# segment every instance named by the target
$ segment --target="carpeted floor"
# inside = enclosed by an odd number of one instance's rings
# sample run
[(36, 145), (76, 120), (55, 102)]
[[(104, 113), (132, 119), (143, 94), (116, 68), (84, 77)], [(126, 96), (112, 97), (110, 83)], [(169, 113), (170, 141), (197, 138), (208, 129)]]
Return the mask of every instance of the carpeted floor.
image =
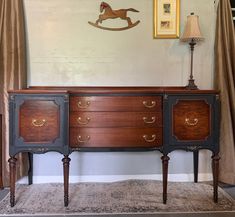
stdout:
[(168, 183), (168, 201), (166, 206), (162, 202), (162, 182), (146, 180), (128, 180), (124, 181), (111, 183), (88, 183), (70, 184), (70, 200), (69, 207), (64, 208), (63, 203), (63, 184), (44, 184), (27, 186), (29, 185), (18, 185), (16, 191), (16, 204), (14, 208), (9, 207), (9, 193), (0, 203), (0, 214), (86, 214), (125, 213), (141, 213), (176, 212), (193, 212), (216, 211), (235, 211), (235, 202), (226, 192), (219, 188), (219, 203), (215, 204), (212, 199), (212, 195), (213, 190), (211, 185), (202, 183)]

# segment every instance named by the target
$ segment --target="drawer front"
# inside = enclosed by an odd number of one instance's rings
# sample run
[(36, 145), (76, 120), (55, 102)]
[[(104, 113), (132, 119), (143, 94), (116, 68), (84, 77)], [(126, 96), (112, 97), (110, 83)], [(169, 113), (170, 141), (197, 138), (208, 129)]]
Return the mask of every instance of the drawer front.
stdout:
[(70, 128), (70, 147), (73, 148), (86, 147), (93, 148), (91, 147), (98, 148), (98, 147), (111, 148), (151, 148), (158, 147), (162, 145), (162, 128), (104, 128)]
[(54, 101), (36, 100), (27, 100), (20, 106), (19, 119), (19, 136), (23, 138), (24, 142), (30, 142), (39, 143), (43, 142), (45, 143), (49, 143), (59, 137), (60, 122), (59, 107)]
[(161, 127), (162, 125), (162, 113), (160, 112), (71, 112), (70, 117), (70, 127), (95, 127), (99, 128), (104, 127), (148, 127), (146, 128), (155, 127)]
[(95, 96), (87, 97), (74, 96), (70, 97), (70, 111), (161, 111), (162, 109), (162, 100), (161, 96), (109, 96), (111, 97), (103, 96)]
[(211, 132), (211, 128), (210, 124), (211, 122), (210, 105), (203, 100), (179, 100), (173, 107), (173, 135), (179, 140), (205, 140), (209, 137)]

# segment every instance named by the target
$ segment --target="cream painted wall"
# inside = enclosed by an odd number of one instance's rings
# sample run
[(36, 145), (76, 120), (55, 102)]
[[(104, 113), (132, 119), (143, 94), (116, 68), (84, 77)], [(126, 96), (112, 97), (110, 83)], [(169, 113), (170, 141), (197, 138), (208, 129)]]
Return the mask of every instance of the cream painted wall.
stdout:
[[(91, 26), (87, 22), (96, 20), (101, 0), (24, 0), (27, 26), (28, 48), (28, 59), (29, 85), (41, 85), (118, 86), (152, 86), (157, 85), (161, 86), (172, 85), (177, 86), (186, 85), (190, 68), (189, 49), (187, 44), (181, 42), (177, 39), (153, 39), (153, 0), (105, 0), (115, 8), (127, 8), (132, 7), (140, 11), (140, 13), (129, 12), (132, 19), (142, 21), (136, 27), (126, 31), (118, 32), (100, 30)], [(76, 175), (81, 174), (148, 174), (161, 173), (160, 153), (98, 153), (94, 154), (90, 153), (72, 154), (73, 161), (71, 173)], [(181, 0), (181, 20), (180, 24), (182, 33), (187, 16), (192, 12), (199, 15), (202, 33), (206, 39), (195, 48), (194, 69), (196, 82), (200, 88), (211, 88), (213, 79), (213, 55), (215, 20), (214, 0)], [(170, 164), (170, 173), (192, 173), (191, 153), (175, 152), (172, 158), (176, 160)], [(52, 153), (35, 157), (35, 174), (48, 175), (53, 168), (48, 167), (48, 163), (53, 164), (49, 158), (56, 160), (60, 155)], [(202, 152), (202, 163), (199, 168), (202, 173), (210, 171), (208, 152)], [(53, 175), (61, 174), (61, 167), (54, 165)], [(124, 21), (114, 21), (119, 25), (127, 25)]]

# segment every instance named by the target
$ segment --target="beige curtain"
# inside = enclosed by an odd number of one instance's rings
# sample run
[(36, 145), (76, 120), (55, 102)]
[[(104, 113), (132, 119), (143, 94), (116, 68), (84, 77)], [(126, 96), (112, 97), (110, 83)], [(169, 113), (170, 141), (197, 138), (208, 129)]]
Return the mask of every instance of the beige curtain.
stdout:
[[(2, 152), (3, 166), (2, 164), (3, 172), (3, 182), (4, 186), (9, 186), (9, 169), (7, 161), (9, 157), (9, 151), (8, 153), (9, 145), (9, 134), (8, 130), (9, 126), (8, 111), (8, 96), (7, 91), (10, 89), (20, 89), (26, 86), (26, 57), (24, 20), (23, 5), (23, 0), (0, 0), (0, 112), (3, 116), (3, 143)], [(22, 176), (26, 171), (26, 166), (27, 162), (23, 155), (17, 155), (18, 161), (17, 165), (18, 177)]]
[(221, 124), (220, 147), (220, 154), (221, 158), (220, 165), (220, 181), (230, 184), (235, 184), (235, 117), (235, 34), (231, 11), (230, 0), (220, 0), (218, 5), (217, 18), (216, 40), (215, 49), (215, 87), (221, 91)]

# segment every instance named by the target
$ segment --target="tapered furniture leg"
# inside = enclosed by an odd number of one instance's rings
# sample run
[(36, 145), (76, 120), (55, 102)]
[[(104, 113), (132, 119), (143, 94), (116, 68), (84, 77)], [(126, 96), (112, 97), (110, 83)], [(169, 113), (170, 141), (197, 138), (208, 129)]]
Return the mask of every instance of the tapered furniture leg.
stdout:
[(193, 152), (194, 166), (194, 182), (197, 183), (198, 181), (198, 166), (199, 152), (198, 150), (197, 150)]
[(63, 163), (64, 175), (64, 206), (66, 207), (68, 206), (69, 196), (69, 169), (70, 161), (71, 159), (67, 156), (69, 155), (65, 155), (63, 159), (62, 158)]
[(212, 157), (212, 167), (213, 177), (213, 181), (214, 197), (214, 202), (217, 203), (218, 201), (218, 183), (219, 167), (219, 162), (220, 158), (218, 154), (214, 154)]
[(2, 139), (2, 116), (0, 113), (0, 190), (4, 189), (3, 188), (3, 171), (2, 171), (3, 169), (2, 164), (3, 166), (2, 152), (3, 148)]
[(10, 170), (10, 204), (12, 208), (15, 204), (15, 188), (16, 172), (16, 162), (18, 160), (14, 157), (10, 157), (9, 161), (8, 159)]
[(162, 162), (163, 176), (163, 203), (166, 204), (167, 198), (167, 189), (168, 173), (168, 163), (170, 158), (166, 155), (165, 155), (161, 157)]
[(33, 154), (32, 153), (28, 153), (29, 166), (28, 173), (28, 184), (31, 185), (33, 184)]

